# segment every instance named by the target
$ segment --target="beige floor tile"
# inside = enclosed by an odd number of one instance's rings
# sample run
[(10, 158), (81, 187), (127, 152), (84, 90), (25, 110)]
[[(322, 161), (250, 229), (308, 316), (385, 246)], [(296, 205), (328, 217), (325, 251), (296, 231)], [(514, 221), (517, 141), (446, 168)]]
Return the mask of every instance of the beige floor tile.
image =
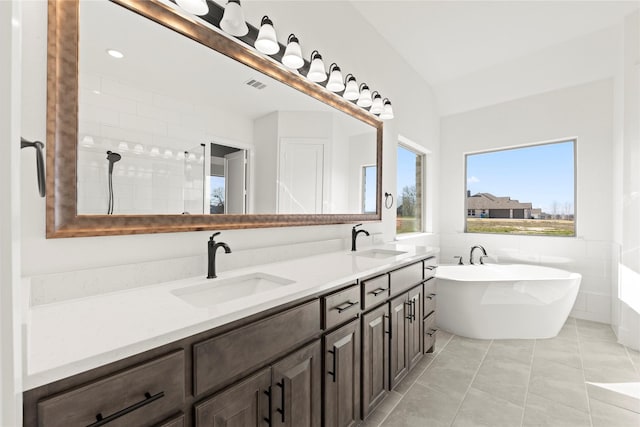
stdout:
[(576, 341), (578, 338), (578, 334), (576, 325), (574, 319), (569, 318), (556, 337), (568, 339)]
[(439, 353), (449, 342), (453, 337), (454, 336), (450, 333), (446, 331), (442, 330), (439, 329), (436, 333), (436, 341), (434, 351), (435, 354)]
[(457, 336), (453, 336), (452, 338), (442, 351), (448, 353), (453, 353), (458, 356), (477, 359), (479, 361), (484, 357), (491, 343), (491, 340), (480, 340), (461, 337)]
[(584, 373), (586, 381), (595, 382), (601, 382), (605, 383), (610, 382), (640, 382), (640, 375), (634, 368), (630, 361), (622, 362), (615, 365), (603, 365), (595, 367), (589, 367), (584, 369)]
[(505, 400), (519, 406), (523, 406), (527, 391), (531, 367), (529, 363), (524, 363), (514, 359), (507, 358), (502, 355), (495, 355), (490, 351), (480, 367), (471, 387), (475, 388)]
[(629, 348), (626, 348), (628, 354), (637, 372), (640, 373), (640, 352), (634, 350)]
[(457, 399), (452, 399), (450, 395), (416, 383), (384, 421), (382, 426), (387, 427), (410, 427), (427, 426), (431, 427), (450, 426), (460, 405), (461, 401)]
[(582, 369), (582, 362), (579, 350), (578, 342), (556, 337), (557, 338), (536, 340), (534, 352), (534, 359), (543, 359), (552, 361), (557, 363), (561, 363), (572, 367)]
[(576, 325), (579, 339), (588, 338), (592, 338), (614, 342), (616, 342), (616, 338), (612, 328), (609, 324), (602, 323), (579, 319), (576, 319)]
[(593, 427), (636, 427), (640, 426), (640, 414), (613, 406), (594, 399), (590, 399), (591, 414), (593, 423)]
[(633, 367), (628, 354), (624, 346), (614, 342), (610, 342), (591, 339), (581, 339), (579, 343), (584, 368), (596, 368), (602, 366), (616, 366), (622, 364)]
[(499, 427), (510, 427), (519, 426), (521, 422), (523, 414), (523, 407), (514, 405), (511, 403), (479, 390), (477, 390), (472, 387), (466, 396), (457, 414), (452, 426), (457, 427), (470, 427), (474, 426)]
[(553, 427), (591, 427), (590, 416), (586, 413), (551, 400), (530, 393), (527, 398), (524, 415), (523, 426), (528, 427), (540, 427), (544, 426)]
[(493, 340), (488, 350), (487, 357), (501, 357), (508, 358), (525, 363), (530, 364), (532, 359), (535, 344), (535, 340)]
[(417, 364), (400, 383), (396, 386), (395, 391), (401, 394), (405, 394), (413, 384), (424, 372), (428, 366), (432, 363), (436, 356), (434, 354), (436, 353), (427, 353), (429, 354), (424, 354), (422, 358)]
[(574, 368), (561, 364), (541, 359), (536, 359), (533, 363), (528, 391), (530, 395), (533, 394), (571, 407), (586, 413), (589, 411), (586, 387), (582, 370)]
[(442, 351), (417, 380), (417, 383), (433, 388), (449, 395), (461, 401), (471, 383), (481, 361), (474, 357), (460, 356), (456, 353), (449, 353)]

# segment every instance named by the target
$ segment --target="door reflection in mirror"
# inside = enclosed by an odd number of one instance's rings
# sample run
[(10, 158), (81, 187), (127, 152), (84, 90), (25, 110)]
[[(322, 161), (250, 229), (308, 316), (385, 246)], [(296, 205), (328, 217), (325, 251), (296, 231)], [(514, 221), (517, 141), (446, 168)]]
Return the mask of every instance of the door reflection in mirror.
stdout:
[(247, 150), (214, 143), (210, 143), (211, 149), (209, 183), (209, 213), (214, 214), (243, 214), (248, 212), (247, 205), (247, 198), (248, 194), (247, 183), (248, 157)]

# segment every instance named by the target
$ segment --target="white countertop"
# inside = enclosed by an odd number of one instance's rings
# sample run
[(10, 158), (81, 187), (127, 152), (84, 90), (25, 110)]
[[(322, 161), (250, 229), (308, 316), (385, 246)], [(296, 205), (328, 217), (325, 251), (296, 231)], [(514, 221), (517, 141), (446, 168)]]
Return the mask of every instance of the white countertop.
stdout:
[(296, 283), (225, 303), (203, 308), (197, 308), (171, 293), (172, 290), (188, 287), (203, 281), (204, 277), (197, 277), (50, 304), (30, 307), (25, 317), (25, 353), (23, 387), (27, 390), (107, 364), (228, 323), (303, 297), (330, 290), (355, 280), (437, 253), (437, 248), (394, 244), (388, 244), (377, 248), (401, 251), (406, 253), (381, 259), (355, 256), (349, 251), (334, 252), (276, 263), (259, 265), (222, 273), (211, 282), (258, 272), (290, 279)]

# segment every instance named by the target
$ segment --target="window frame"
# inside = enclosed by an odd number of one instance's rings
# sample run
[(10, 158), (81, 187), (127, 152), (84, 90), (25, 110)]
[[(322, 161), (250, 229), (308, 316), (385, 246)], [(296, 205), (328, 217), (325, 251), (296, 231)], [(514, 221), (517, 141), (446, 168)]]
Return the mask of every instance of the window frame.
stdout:
[(396, 237), (400, 239), (410, 237), (419, 234), (427, 233), (427, 216), (432, 214), (427, 211), (427, 200), (428, 196), (427, 183), (427, 171), (428, 173), (427, 165), (429, 158), (430, 151), (422, 146), (399, 134), (396, 150), (396, 191), (397, 189), (397, 183), (398, 163), (397, 156), (398, 148), (401, 147), (409, 151), (422, 158), (421, 165), (421, 176), (422, 180), (421, 187), (421, 214), (419, 230), (410, 232), (398, 233), (397, 224), (397, 210), (398, 202), (401, 198), (401, 194), (396, 194), (395, 198), (396, 202), (394, 207), (396, 220), (396, 224), (394, 230)]
[(464, 200), (464, 211), (469, 212), (467, 203), (468, 181), (468, 157), (472, 155), (483, 154), (528, 148), (540, 146), (564, 143), (572, 143), (573, 147), (573, 221), (573, 235), (524, 234), (512, 233), (469, 232), (467, 228), (467, 222), (468, 216), (463, 216), (463, 229), (465, 234), (485, 234), (494, 235), (517, 236), (548, 237), (578, 238), (578, 194), (577, 190), (578, 180), (578, 136), (572, 136), (570, 137), (562, 138), (540, 142), (531, 143), (469, 152), (464, 152), (464, 174), (463, 178), (464, 182), (464, 190), (463, 194)]

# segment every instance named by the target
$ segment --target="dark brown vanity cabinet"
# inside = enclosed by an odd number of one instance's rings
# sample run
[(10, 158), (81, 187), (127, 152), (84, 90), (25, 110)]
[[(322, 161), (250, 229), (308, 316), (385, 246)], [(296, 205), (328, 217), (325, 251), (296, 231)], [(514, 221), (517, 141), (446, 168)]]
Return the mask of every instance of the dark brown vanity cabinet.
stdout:
[(321, 354), (320, 341), (318, 340), (281, 360), (206, 400), (195, 405), (195, 427), (220, 427), (225, 426), (260, 427), (264, 426), (319, 427), (321, 422)]
[(389, 306), (391, 327), (390, 328), (390, 386), (392, 390), (406, 375), (409, 371), (422, 357), (423, 329), (422, 302), (422, 283), (390, 301)]
[(324, 357), (324, 427), (345, 427), (358, 425), (360, 418), (360, 352), (361, 348), (360, 335), (360, 319), (355, 319), (323, 337)]
[(389, 325), (389, 305), (385, 304), (361, 316), (362, 318), (362, 415), (363, 419), (389, 394), (389, 338), (390, 334)]

